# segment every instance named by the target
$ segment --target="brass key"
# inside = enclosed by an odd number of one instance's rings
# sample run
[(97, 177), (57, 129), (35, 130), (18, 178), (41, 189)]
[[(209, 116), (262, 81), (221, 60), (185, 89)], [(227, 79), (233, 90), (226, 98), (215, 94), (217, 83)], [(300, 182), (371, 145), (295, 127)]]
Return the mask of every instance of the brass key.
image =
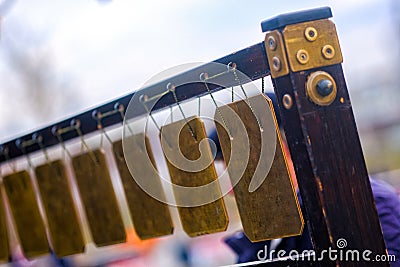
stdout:
[(21, 246), (24, 254), (27, 258), (31, 258), (43, 255), (49, 252), (49, 246), (46, 235), (46, 231), (44, 225), (39, 209), (36, 197), (30, 176), (27, 171), (19, 171), (21, 172), (14, 173), (4, 177), (3, 182), (5, 190), (13, 217)]
[[(224, 231), (226, 230), (228, 223), (228, 217), (219, 184), (214, 180), (218, 179), (214, 165), (210, 147), (208, 143), (204, 146), (207, 153), (200, 154), (199, 145), (201, 140), (207, 138), (203, 123), (198, 117), (192, 117), (187, 119), (190, 126), (183, 120), (161, 127), (161, 138), (163, 143), (164, 149), (168, 147), (174, 153), (181, 152), (186, 159), (191, 161), (198, 160), (201, 156), (208, 164), (207, 168), (197, 171), (186, 171), (175, 165), (166, 157), (168, 167), (172, 183), (180, 186), (191, 187), (198, 187), (206, 185), (212, 182), (215, 182), (207, 193), (211, 195), (217, 196), (216, 200), (210, 203), (194, 207), (178, 207), (179, 214), (184, 231), (191, 237)], [(179, 191), (174, 190), (174, 194), (178, 204), (187, 196), (181, 195)], [(199, 194), (193, 194), (190, 198), (197, 199), (201, 199), (207, 197)], [(176, 142), (177, 146), (172, 142), (173, 138), (179, 138), (179, 142)]]
[(54, 252), (57, 256), (62, 257), (83, 252), (85, 244), (83, 238), (80, 226), (71, 193), (70, 187), (68, 183), (65, 167), (61, 160), (56, 160), (56, 161), (45, 164), (38, 167), (35, 170), (36, 177), (41, 197), (45, 211), (50, 232), (50, 236)]
[[(125, 161), (122, 144), (121, 140), (113, 143), (113, 149), (118, 168), (122, 181), (128, 205), (135, 230), (138, 236), (143, 240), (172, 234), (174, 228), (172, 222), (171, 216), (167, 205), (151, 196), (141, 188), (132, 176)], [(145, 179), (146, 186), (149, 186), (165, 199), (164, 191), (163, 191), (159, 175), (158, 175), (152, 151), (147, 137), (143, 134), (136, 134), (125, 139), (125, 153), (128, 159), (132, 159), (137, 167), (134, 174)], [(150, 162), (145, 159), (149, 156)]]
[[(298, 201), (287, 166), (286, 158), (283, 153), (281, 140), (271, 100), (262, 95), (258, 95), (247, 99), (235, 102), (219, 108), (230, 134), (224, 128), (222, 124), (216, 123), (217, 131), (226, 165), (233, 185), (236, 181), (235, 175), (242, 172), (240, 179), (233, 189), (244, 231), (247, 236), (252, 242), (279, 238), (301, 234), (304, 223)], [(249, 155), (239, 154), (235, 155), (235, 161), (230, 165), (231, 151), (231, 139), (229, 135), (234, 139), (247, 135), (250, 148)], [(275, 150), (271, 166), (268, 152), (261, 149)], [(247, 162), (244, 172), (238, 162)], [(246, 131), (242, 131), (238, 124), (244, 125)], [(215, 119), (218, 119), (219, 114), (215, 114)], [(263, 135), (267, 136), (262, 140)]]
[(98, 246), (104, 246), (126, 242), (126, 237), (125, 228), (122, 219), (116, 197), (113, 188), (110, 175), (104, 155), (100, 150), (95, 150), (73, 157), (72, 162), (81, 199), (83, 203), (90, 228), (94, 242)]

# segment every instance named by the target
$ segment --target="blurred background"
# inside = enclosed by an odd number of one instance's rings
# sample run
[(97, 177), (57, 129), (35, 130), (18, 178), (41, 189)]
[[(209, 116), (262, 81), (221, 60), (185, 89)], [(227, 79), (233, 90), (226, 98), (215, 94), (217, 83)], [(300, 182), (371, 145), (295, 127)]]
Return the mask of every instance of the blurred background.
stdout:
[[(7, 140), (73, 114), (136, 90), (152, 76), (170, 67), (190, 62), (207, 62), (262, 41), (264, 37), (260, 25), (261, 21), (277, 14), (329, 5), (332, 9), (344, 58), (344, 70), (368, 167), (370, 174), (386, 180), (400, 190), (400, 83), (395, 79), (400, 69), (400, 2), (396, 0), (345, 0), (325, 1), (317, 0), (297, 1), (293, 0), (277, 1), (238, 1), (234, 0), (170, 1), (89, 0), (83, 1), (38, 0), (34, 1), (0, 0), (0, 143)], [(88, 248), (87, 254), (70, 257), (69, 263), (79, 266), (214, 266), (235, 263), (235, 255), (220, 241), (226, 233), (190, 239), (177, 227), (173, 236), (146, 242), (138, 241), (132, 229), (127, 245), (102, 249)], [(228, 197), (226, 201), (230, 214), (231, 223), (227, 232), (231, 233), (241, 228), (233, 198)], [(51, 258), (45, 257), (36, 261), (21, 261), (18, 266), (42, 266)], [(129, 216), (125, 214), (126, 225), (130, 225)], [(272, 84), (267, 89), (272, 91)]]

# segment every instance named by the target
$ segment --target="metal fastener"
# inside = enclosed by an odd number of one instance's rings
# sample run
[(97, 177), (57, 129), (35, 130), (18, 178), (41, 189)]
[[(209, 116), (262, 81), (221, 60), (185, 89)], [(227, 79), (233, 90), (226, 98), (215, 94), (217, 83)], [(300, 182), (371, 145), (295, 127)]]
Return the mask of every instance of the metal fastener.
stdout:
[(333, 46), (331, 45), (325, 45), (322, 49), (322, 54), (324, 58), (330, 60), (328, 59), (332, 59), (335, 55), (335, 50)]
[(285, 94), (282, 99), (283, 106), (287, 109), (290, 109), (292, 107), (293, 103), (292, 97), (289, 94)]
[(330, 80), (326, 79), (321, 79), (316, 85), (316, 89), (319, 94), (324, 97), (330, 95), (332, 93), (333, 89), (333, 84)]
[(301, 64), (306, 65), (309, 60), (309, 55), (307, 51), (303, 49), (299, 49), (301, 50), (298, 50), (296, 55), (297, 61)]
[(274, 71), (280, 71), (282, 67), (281, 64), (281, 62), (279, 58), (275, 56), (274, 58), (273, 56), (272, 62), (273, 60), (272, 64)]
[(322, 71), (317, 71), (310, 74), (307, 79), (306, 86), (306, 91), (307, 95), (311, 101), (318, 105), (322, 106), (326, 106), (331, 104), (336, 99), (337, 93), (337, 89), (335, 81), (333, 77), (329, 73)]
[(313, 27), (307, 27), (305, 30), (305, 36), (308, 41), (312, 42), (316, 40), (318, 35), (317, 30)]
[(269, 36), (267, 41), (268, 43), (269, 49), (271, 49), (271, 50), (275, 51), (277, 47), (277, 44), (275, 38), (273, 36)]

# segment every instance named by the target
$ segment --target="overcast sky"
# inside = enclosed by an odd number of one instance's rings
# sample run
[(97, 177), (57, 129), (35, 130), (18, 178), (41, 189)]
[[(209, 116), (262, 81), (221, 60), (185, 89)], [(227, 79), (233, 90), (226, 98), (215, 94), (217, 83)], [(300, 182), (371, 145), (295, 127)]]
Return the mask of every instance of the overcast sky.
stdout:
[[(170, 1), (143, 1), (121, 0), (110, 1), (80, 0), (47, 0), (25, 1), (21, 0), (16, 2), (2, 20), (0, 47), (0, 79), (1, 83), (0, 96), (0, 139), (4, 140), (15, 135), (52, 122), (57, 119), (79, 112), (90, 107), (136, 90), (152, 76), (172, 66), (190, 62), (203, 62), (212, 60), (262, 41), (264, 37), (260, 27), (261, 21), (277, 14), (313, 7), (331, 6), (338, 30), (345, 61), (344, 66), (348, 82), (355, 87), (362, 79), (359, 75), (376, 67), (376, 62), (384, 66), (391, 58), (390, 36), (390, 0), (280, 1), (238, 1), (234, 0)], [(49, 56), (48, 72), (59, 80), (47, 95), (50, 102), (58, 96), (67, 96), (70, 89), (74, 96), (69, 98), (72, 103), (52, 110), (47, 116), (37, 117), (26, 112), (30, 102), (20, 95), (25, 93), (17, 89), (21, 78), (11, 66), (6, 54), (10, 45), (33, 53), (42, 52)]]

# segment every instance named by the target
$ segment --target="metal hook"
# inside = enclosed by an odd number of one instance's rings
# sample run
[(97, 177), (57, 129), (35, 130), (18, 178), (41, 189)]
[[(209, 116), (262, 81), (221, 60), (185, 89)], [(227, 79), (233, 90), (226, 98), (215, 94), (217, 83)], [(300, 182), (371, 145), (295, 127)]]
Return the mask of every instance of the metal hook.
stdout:
[(95, 155), (88, 145), (84, 139), (82, 132), (80, 129), (81, 121), (77, 119), (73, 119), (72, 121), (71, 119), (71, 126), (75, 129), (79, 136), (81, 140), (82, 146), (82, 148), (85, 147), (93, 161), (96, 165), (99, 162), (96, 157)]
[[(163, 132), (162, 133), (161, 129), (153, 116), (151, 110), (150, 111), (146, 104), (146, 103), (148, 100), (148, 96), (146, 95), (140, 95), (139, 100), (140, 103), (142, 104), (146, 111), (149, 115), (157, 129), (162, 136), (163, 138), (166, 142), (169, 147), (171, 147), (171, 145), (170, 143)], [(146, 123), (146, 127), (147, 129), (147, 125)]]
[(32, 140), (36, 140), (35, 141), (43, 152), (45, 156), (45, 158), (48, 164), (50, 162), (50, 158), (48, 154), (47, 150), (44, 146), (42, 140), (43, 142), (43, 137), (40, 135), (36, 133), (32, 135)]
[[(222, 76), (231, 72), (232, 70), (232, 69), (236, 68), (236, 64), (231, 62), (227, 64), (227, 70), (216, 74), (210, 77), (207, 77), (207, 80), (215, 79), (216, 78)], [(202, 80), (202, 79), (203, 78), (199, 79)], [(201, 73), (200, 76), (202, 75)]]
[[(236, 69), (236, 63), (230, 62), (227, 65), (228, 71), (230, 71)], [(231, 102), (234, 102), (234, 85), (232, 85), (231, 90)]]
[(97, 127), (102, 133), (101, 137), (100, 146), (102, 149), (103, 145), (103, 134), (109, 142), (111, 144), (112, 144), (112, 140), (111, 139), (104, 129), (104, 128), (101, 121), (102, 121), (103, 118), (113, 115), (119, 112), (120, 111), (115, 109), (102, 114), (100, 111), (94, 110), (91, 117), (97, 121)]
[[(118, 101), (114, 106), (114, 109), (118, 111), (120, 114), (122, 121), (124, 121), (125, 117), (124, 113), (125, 109), (124, 105), (119, 103)], [(126, 125), (131, 135), (133, 135), (133, 131), (131, 127), (130, 127), (128, 123), (126, 123)]]
[(75, 131), (77, 132), (81, 140), (82, 148), (85, 147), (89, 153), (89, 154), (93, 161), (97, 164), (98, 162), (94, 154), (90, 149), (83, 137), (83, 135), (80, 129), (80, 121), (76, 119), (72, 119), (70, 124), (71, 125), (64, 128), (59, 128), (55, 126), (52, 128), (52, 132), (57, 138), (59, 142), (62, 146), (64, 150), (68, 155), (70, 157), (72, 157), (69, 151), (68, 151), (62, 138), (62, 135), (68, 132)]
[(207, 81), (209, 78), (207, 73), (201, 73), (199, 77), (200, 80), (203, 81), (208, 92), (216, 108), (217, 112), (221, 119), (223, 124), (224, 124), (224, 127), (227, 131), (228, 135), (232, 140), (232, 136), (229, 129), (228, 128), (226, 122), (218, 105), (217, 104), (215, 99), (208, 85)]
[(139, 102), (142, 104), (146, 111), (148, 113), (156, 127), (159, 132), (161, 132), (161, 130), (158, 124), (154, 118), (151, 111), (148, 108), (146, 104), (146, 103), (148, 100), (148, 96), (146, 95), (141, 95), (139, 98)]
[(227, 65), (228, 71), (235, 70), (236, 70), (237, 66), (236, 63), (232, 62), (229, 62)]
[(183, 110), (179, 102), (175, 91), (175, 87), (172, 83), (168, 83), (167, 86), (167, 90), (172, 93), (175, 101), (185, 121), (185, 122), (188, 126), (192, 136), (198, 142), (196, 134), (194, 130), (191, 126), (189, 121), (188, 121), (186, 116), (185, 115)]
[[(124, 112), (125, 109), (123, 104), (120, 104), (118, 101), (114, 106), (114, 110), (120, 113), (120, 115), (122, 119), (123, 121), (125, 117)], [(132, 129), (128, 123), (127, 121), (126, 124), (126, 125), (131, 135), (133, 136), (134, 134)], [(137, 141), (139, 145), (140, 147), (140, 143)]]
[(62, 134), (67, 132), (71, 131), (70, 127), (63, 128), (59, 128), (56, 126), (55, 125), (52, 129), (52, 134), (57, 137), (57, 138), (63, 149), (63, 156), (65, 159), (65, 152), (71, 159), (71, 155), (70, 153), (66, 147), (64, 142), (62, 138)]
[(34, 144), (36, 142), (32, 139), (28, 140), (24, 141), (25, 140), (17, 139), (15, 143), (18, 148), (22, 151), (23, 155), (25, 155), (27, 159), (28, 164), (30, 169), (33, 169), (33, 165), (28, 153), (27, 154), (25, 148)]
[(237, 73), (236, 63), (232, 63), (233, 69), (233, 73), (235, 77), (235, 80), (238, 82), (242, 92), (243, 92), (246, 101), (251, 111), (255, 117), (258, 125), (261, 132), (263, 132), (263, 128), (261, 124), (261, 123), (256, 115), (254, 110), (248, 98), (248, 96), (241, 82)]
[(168, 83), (167, 86), (167, 90), (173, 94), (173, 97), (183, 117), (185, 121), (188, 126), (192, 136), (197, 140), (196, 135), (193, 129), (187, 119), (181, 106), (179, 102), (175, 91), (175, 87), (172, 83)]

